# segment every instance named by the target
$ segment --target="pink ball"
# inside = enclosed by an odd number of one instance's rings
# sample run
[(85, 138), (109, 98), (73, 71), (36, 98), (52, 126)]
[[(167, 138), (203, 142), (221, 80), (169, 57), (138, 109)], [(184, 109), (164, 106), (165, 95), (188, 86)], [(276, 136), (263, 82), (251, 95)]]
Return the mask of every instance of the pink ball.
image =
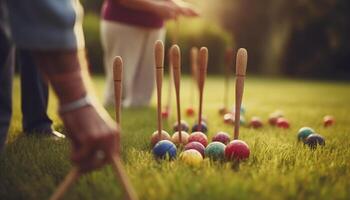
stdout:
[(287, 129), (291, 126), (290, 125), (287, 119), (283, 118), (278, 118), (277, 122), (276, 123), (277, 127), (285, 129)]
[(212, 139), (213, 143), (215, 141), (220, 142), (226, 145), (230, 142), (230, 138), (229, 134), (228, 134), (225, 132), (218, 132)]
[(190, 142), (194, 142), (195, 141), (200, 143), (205, 147), (207, 146), (208, 142), (207, 136), (203, 133), (201, 132), (194, 132), (191, 134), (190, 135), (188, 139), (189, 144)]
[(335, 120), (333, 116), (328, 115), (326, 116), (325, 116), (323, 120), (324, 124), (324, 127), (328, 127), (333, 125), (335, 122)]
[(202, 156), (204, 159), (205, 153), (205, 148), (201, 143), (194, 141), (195, 142), (191, 142), (186, 145), (185, 144), (184, 150), (194, 149), (195, 150), (199, 152)]
[(244, 141), (240, 140), (233, 140), (226, 146), (225, 151), (225, 156), (227, 160), (241, 160), (246, 159), (248, 158), (250, 154), (250, 150), (249, 147)]
[(257, 128), (259, 128), (263, 126), (263, 124), (262, 120), (258, 117), (252, 117), (251, 121), (250, 122), (249, 126), (256, 129)]

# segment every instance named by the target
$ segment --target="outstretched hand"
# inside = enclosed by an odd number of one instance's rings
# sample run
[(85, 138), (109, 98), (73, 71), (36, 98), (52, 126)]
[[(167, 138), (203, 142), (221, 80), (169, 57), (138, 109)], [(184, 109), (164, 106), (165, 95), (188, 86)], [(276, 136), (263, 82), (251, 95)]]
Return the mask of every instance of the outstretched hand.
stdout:
[(156, 7), (155, 12), (161, 17), (166, 20), (179, 18), (177, 17), (181, 16), (190, 17), (194, 17), (199, 16), (199, 12), (190, 4), (182, 1), (177, 1), (170, 0), (166, 1), (162, 1), (156, 2)]

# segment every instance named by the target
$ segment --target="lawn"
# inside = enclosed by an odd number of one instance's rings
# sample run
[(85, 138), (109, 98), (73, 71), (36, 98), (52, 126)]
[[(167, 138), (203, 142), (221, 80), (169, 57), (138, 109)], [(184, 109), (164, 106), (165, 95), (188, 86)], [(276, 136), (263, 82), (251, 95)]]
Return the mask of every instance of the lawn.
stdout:
[[(251, 157), (241, 164), (239, 170), (232, 170), (230, 163), (220, 164), (205, 160), (200, 167), (190, 167), (178, 160), (172, 161), (157, 162), (152, 156), (149, 145), (150, 134), (156, 130), (156, 120), (155, 97), (150, 108), (124, 109), (122, 115), (122, 154), (127, 172), (140, 198), (147, 200), (163, 199), (167, 200), (194, 199), (201, 200), (226, 199), (350, 199), (350, 117), (350, 83), (317, 81), (293, 80), (257, 77), (247, 77), (243, 102), (246, 109), (246, 120), (258, 115), (264, 119), (265, 125), (262, 129), (256, 130), (245, 127), (242, 128), (240, 138), (248, 143), (251, 149)], [(34, 136), (25, 136), (21, 134), (21, 121), (19, 101), (19, 85), (16, 79), (14, 91), (14, 117), (6, 150), (0, 154), (0, 199), (47, 199), (68, 172), (71, 166), (69, 159), (69, 141), (55, 141), (49, 138)], [(112, 168), (108, 166), (99, 171), (86, 175), (66, 194), (65, 199), (121, 199), (122, 192), (113, 174)], [(206, 81), (204, 104), (204, 112), (209, 122), (209, 137), (221, 130), (232, 133), (232, 127), (224, 124), (222, 118), (218, 114), (218, 110), (222, 105), (223, 78), (211, 77)], [(296, 141), (297, 130), (304, 126), (310, 126), (326, 138), (326, 146), (313, 151)], [(282, 110), (291, 123), (291, 128), (286, 131), (266, 124), (268, 114), (277, 109)], [(182, 83), (182, 109), (190, 105), (190, 80), (186, 76)], [(56, 103), (52, 97), (49, 113), (55, 121), (55, 127), (61, 130), (62, 126), (56, 115)], [(323, 128), (322, 117), (328, 114), (335, 115), (336, 123), (333, 127)], [(104, 83), (102, 77), (95, 77), (96, 89), (101, 99)], [(173, 114), (171, 120), (163, 122), (167, 131), (172, 132), (170, 126), (176, 120)], [(184, 118), (192, 125), (195, 118)], [(233, 86), (230, 90), (231, 102), (233, 103)], [(114, 118), (114, 109), (109, 109), (110, 113)]]

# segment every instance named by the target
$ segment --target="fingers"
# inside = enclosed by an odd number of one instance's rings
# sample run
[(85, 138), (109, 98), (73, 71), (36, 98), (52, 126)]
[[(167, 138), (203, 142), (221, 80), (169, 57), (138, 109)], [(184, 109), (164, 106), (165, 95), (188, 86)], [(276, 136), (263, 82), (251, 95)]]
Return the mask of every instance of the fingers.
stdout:
[(73, 145), (72, 161), (79, 166), (82, 172), (85, 172), (100, 168), (111, 161), (113, 157), (117, 154), (117, 133), (110, 133), (108, 134), (102, 134), (98, 136), (93, 138), (89, 138), (80, 145), (79, 146)]
[(110, 162), (112, 158), (119, 152), (119, 127), (111, 120), (109, 116), (105, 116), (93, 107), (85, 107), (85, 108), (68, 113), (63, 116), (63, 121), (69, 133), (69, 136), (72, 142), (72, 149), (71, 160), (84, 172), (85, 172), (99, 168)]

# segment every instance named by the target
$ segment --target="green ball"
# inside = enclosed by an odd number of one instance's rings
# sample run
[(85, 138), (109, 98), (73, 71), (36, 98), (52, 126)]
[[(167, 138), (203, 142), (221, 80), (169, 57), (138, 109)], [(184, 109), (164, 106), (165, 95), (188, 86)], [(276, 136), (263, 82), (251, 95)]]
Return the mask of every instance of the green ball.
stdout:
[(223, 160), (225, 155), (225, 150), (226, 146), (222, 143), (220, 142), (214, 141), (207, 146), (205, 150), (205, 156), (210, 158), (214, 160)]
[(307, 137), (311, 134), (315, 133), (315, 132), (312, 128), (308, 127), (301, 127), (303, 128), (299, 129), (297, 137), (298, 139), (298, 141), (305, 141)]

